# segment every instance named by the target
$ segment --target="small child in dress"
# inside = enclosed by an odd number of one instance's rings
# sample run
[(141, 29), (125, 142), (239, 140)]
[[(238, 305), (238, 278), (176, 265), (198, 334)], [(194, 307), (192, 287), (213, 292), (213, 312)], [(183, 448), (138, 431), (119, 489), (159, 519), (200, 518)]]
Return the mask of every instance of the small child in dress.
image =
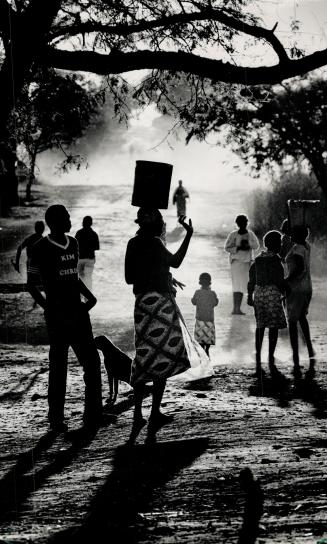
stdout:
[(191, 300), (192, 304), (196, 306), (196, 317), (194, 333), (195, 340), (197, 340), (209, 357), (209, 352), (210, 346), (215, 344), (214, 306), (217, 306), (219, 301), (216, 293), (211, 290), (211, 276), (207, 273), (202, 273), (199, 277), (199, 284), (201, 285), (201, 289), (196, 290)]

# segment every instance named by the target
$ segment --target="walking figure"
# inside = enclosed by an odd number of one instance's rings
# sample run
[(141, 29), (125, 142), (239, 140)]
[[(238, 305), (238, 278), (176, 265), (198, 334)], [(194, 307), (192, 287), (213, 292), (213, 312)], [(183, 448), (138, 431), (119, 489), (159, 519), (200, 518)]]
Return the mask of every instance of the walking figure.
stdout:
[(238, 227), (238, 230), (234, 230), (229, 234), (225, 243), (225, 251), (229, 253), (229, 258), (231, 266), (231, 271), (233, 295), (233, 307), (232, 314), (241, 315), (245, 314), (241, 310), (241, 305), (243, 298), (243, 294), (247, 292), (247, 288), (250, 266), (253, 259), (252, 257), (253, 251), (259, 248), (259, 243), (257, 238), (253, 232), (249, 229), (247, 229), (248, 219), (246, 215), (238, 215), (235, 221)]
[[(56, 432), (63, 432), (67, 430), (67, 426), (64, 421), (64, 411), (67, 375), (68, 349), (72, 347), (84, 370), (85, 393), (84, 426), (90, 430), (96, 429), (100, 423), (102, 408), (100, 360), (94, 340), (88, 311), (97, 303), (96, 299), (79, 278), (77, 269), (78, 259), (78, 245), (76, 239), (65, 234), (71, 230), (70, 216), (66, 208), (62, 205), (52, 205), (46, 210), (45, 220), (50, 230), (50, 234), (42, 239), (33, 246), (31, 256), (31, 265), (36, 272), (40, 273), (45, 293), (45, 298), (37, 286), (33, 284), (28, 284), (29, 291), (36, 302), (45, 310), (44, 314), (49, 336), (50, 349), (49, 354), (48, 413), (50, 429)], [(81, 295), (85, 298), (86, 302), (81, 302)]]
[(75, 237), (78, 241), (79, 251), (78, 272), (80, 277), (90, 291), (92, 291), (92, 278), (95, 262), (95, 251), (100, 249), (98, 234), (92, 229), (93, 220), (91, 216), (84, 216), (82, 224), (83, 228), (77, 231)]
[(219, 300), (215, 292), (211, 290), (211, 275), (205, 272), (199, 275), (199, 284), (201, 285), (201, 289), (196, 290), (191, 300), (192, 304), (196, 306), (196, 317), (194, 333), (194, 337), (199, 343), (208, 355), (209, 357), (209, 350), (211, 345), (215, 345), (215, 334), (214, 311), (214, 307), (218, 305)]
[(271, 231), (265, 234), (263, 241), (266, 250), (261, 252), (255, 259), (250, 268), (249, 274), (248, 291), (248, 304), (254, 308), (256, 323), (255, 343), (256, 351), (256, 371), (258, 375), (261, 371), (261, 352), (265, 329), (269, 329), (269, 348), (268, 362), (271, 369), (273, 368), (275, 360), (274, 355), (278, 339), (278, 330), (287, 327), (282, 301), (282, 296), (285, 290), (284, 269), (279, 254), (281, 243), (281, 234), (277, 231)]
[[(29, 284), (33, 284), (41, 286), (41, 278), (39, 273), (37, 273), (31, 269), (31, 252), (34, 245), (36, 243), (43, 238), (43, 233), (45, 229), (44, 221), (36, 221), (34, 226), (35, 232), (24, 239), (17, 249), (15, 261), (12, 261), (13, 266), (18, 273), (20, 273), (20, 260), (22, 251), (26, 248), (27, 263), (26, 261), (27, 271), (27, 281)], [(34, 308), (38, 305), (34, 301), (33, 308)]]
[(182, 179), (178, 181), (178, 186), (174, 192), (173, 197), (173, 204), (176, 204), (177, 210), (177, 217), (184, 216), (186, 216), (186, 199), (190, 197), (188, 192), (183, 185)]

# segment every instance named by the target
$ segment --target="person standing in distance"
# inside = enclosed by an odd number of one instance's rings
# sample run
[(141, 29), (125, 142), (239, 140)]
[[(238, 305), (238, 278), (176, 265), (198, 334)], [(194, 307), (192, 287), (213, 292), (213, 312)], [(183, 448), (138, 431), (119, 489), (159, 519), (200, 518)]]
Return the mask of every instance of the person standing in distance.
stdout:
[[(20, 272), (20, 260), (23, 249), (26, 249), (27, 263), (26, 261), (27, 275), (27, 282), (37, 284), (35, 285), (41, 286), (41, 279), (39, 274), (34, 271), (31, 267), (31, 250), (35, 243), (42, 239), (45, 226), (43, 221), (36, 221), (34, 228), (35, 232), (25, 238), (17, 248), (16, 256), (15, 261), (12, 261), (12, 265), (19, 274)], [(34, 300), (33, 309), (35, 309), (37, 305)]]
[(184, 216), (186, 216), (186, 199), (189, 198), (189, 194), (187, 190), (183, 187), (182, 180), (178, 180), (178, 186), (174, 192), (173, 197), (173, 204), (176, 204), (177, 210), (177, 217)]
[(92, 291), (92, 278), (95, 262), (95, 251), (100, 249), (98, 234), (92, 229), (93, 220), (91, 216), (85, 216), (82, 223), (83, 227), (77, 231), (75, 237), (78, 241), (79, 251), (78, 272), (81, 279), (90, 291)]
[(233, 307), (232, 314), (241, 315), (245, 315), (241, 310), (241, 305), (243, 297), (243, 294), (247, 292), (247, 288), (250, 266), (253, 259), (253, 250), (259, 249), (259, 243), (257, 238), (251, 230), (247, 229), (248, 219), (246, 215), (238, 215), (235, 220), (238, 230), (234, 230), (229, 234), (225, 243), (225, 251), (229, 253), (229, 258), (231, 267), (231, 271), (233, 295)]
[[(57, 204), (49, 207), (45, 213), (45, 220), (50, 230), (50, 234), (39, 241), (32, 248), (31, 261), (32, 265), (41, 275), (45, 298), (36, 285), (28, 283), (28, 290), (36, 302), (45, 310), (44, 314), (49, 336), (50, 349), (49, 354), (48, 413), (50, 429), (56, 432), (63, 432), (67, 430), (67, 426), (64, 421), (64, 411), (67, 375), (68, 349), (72, 347), (84, 371), (85, 392), (84, 427), (90, 430), (94, 430), (99, 426), (102, 410), (100, 359), (94, 340), (88, 311), (97, 303), (96, 299), (79, 278), (77, 269), (78, 257), (78, 244), (76, 239), (66, 234), (71, 228), (70, 216), (66, 208), (62, 205)], [(81, 294), (86, 301), (81, 301)]]

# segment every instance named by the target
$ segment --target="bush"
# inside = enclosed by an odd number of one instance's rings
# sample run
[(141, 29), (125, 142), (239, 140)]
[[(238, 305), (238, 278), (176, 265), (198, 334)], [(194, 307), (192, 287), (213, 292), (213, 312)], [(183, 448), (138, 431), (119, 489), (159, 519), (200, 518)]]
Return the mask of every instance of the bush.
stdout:
[(312, 208), (307, 214), (307, 222), (310, 227), (311, 235), (311, 239), (319, 239), (327, 236), (327, 204), (326, 199), (321, 190), (318, 186), (315, 177), (301, 172), (294, 172), (292, 173), (284, 174), (281, 178), (273, 182), (271, 189), (265, 190), (260, 189), (252, 192), (246, 199), (245, 205), (250, 218), (253, 230), (260, 236), (269, 230), (274, 229), (279, 229), (283, 220), (288, 217), (287, 212), (287, 199), (318, 199), (321, 201), (319, 206)]

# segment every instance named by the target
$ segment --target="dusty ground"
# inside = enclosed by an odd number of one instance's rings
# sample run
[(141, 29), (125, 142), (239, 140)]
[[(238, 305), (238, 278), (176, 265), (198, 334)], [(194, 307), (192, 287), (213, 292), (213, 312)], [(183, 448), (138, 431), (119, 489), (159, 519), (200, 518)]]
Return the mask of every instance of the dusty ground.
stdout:
[[(194, 311), (189, 302), (201, 270), (212, 271), (213, 285), (221, 300), (216, 314), (217, 344), (211, 353), (216, 375), (207, 384), (169, 385), (164, 401), (164, 410), (175, 415), (174, 423), (159, 432), (157, 445), (145, 445), (146, 430), (141, 433), (134, 448), (126, 445), (131, 424), (132, 398), (129, 387), (123, 385), (115, 408), (116, 420), (100, 429), (93, 439), (82, 439), (75, 431), (80, 427), (83, 404), (83, 387), (80, 367), (71, 355), (67, 398), (67, 417), (71, 433), (57, 437), (48, 434), (46, 417), (47, 365), (47, 346), (41, 310), (30, 311), (31, 301), (26, 293), (2, 294), (0, 390), (1, 425), (0, 480), (0, 542), (13, 543), (38, 542), (133, 542), (142, 543), (241, 542), (280, 543), (327, 543), (326, 423), (327, 377), (325, 352), (326, 296), (324, 279), (314, 276), (315, 297), (312, 304), (311, 325), (318, 357), (315, 377), (306, 375), (307, 361), (302, 347), (303, 373), (296, 381), (291, 372), (290, 353), (287, 335), (282, 335), (277, 354), (279, 371), (271, 375), (267, 370), (260, 382), (253, 376), (253, 317), (249, 308), (245, 317), (230, 317), (229, 267), (219, 237), (204, 238), (198, 230), (195, 235), (185, 268), (175, 275), (189, 285), (179, 296), (179, 304), (191, 329)], [(123, 232), (121, 220), (125, 215), (118, 190), (110, 200), (109, 215), (118, 227), (107, 231), (99, 220), (103, 244), (95, 275), (95, 290), (100, 302), (92, 314), (95, 333), (107, 332), (117, 345), (131, 354), (133, 349), (131, 294), (121, 289), (121, 259), (125, 241), (133, 231)], [(28, 233), (42, 206), (60, 197), (53, 189), (46, 198), (42, 191), (33, 206), (15, 210), (16, 217), (3, 221), (1, 281), (22, 283), (23, 279), (11, 271), (10, 263), (17, 241)], [(69, 203), (76, 227), (86, 211), (83, 193), (61, 188), (61, 198)], [(247, 468), (251, 471), (258, 485), (241, 486), (240, 471)], [(93, 194), (94, 198), (87, 212), (101, 217), (98, 198)], [(176, 243), (179, 235), (171, 221), (168, 243)], [(144, 405), (147, 416), (151, 401), (148, 397)], [(108, 391), (104, 374), (104, 395)]]

